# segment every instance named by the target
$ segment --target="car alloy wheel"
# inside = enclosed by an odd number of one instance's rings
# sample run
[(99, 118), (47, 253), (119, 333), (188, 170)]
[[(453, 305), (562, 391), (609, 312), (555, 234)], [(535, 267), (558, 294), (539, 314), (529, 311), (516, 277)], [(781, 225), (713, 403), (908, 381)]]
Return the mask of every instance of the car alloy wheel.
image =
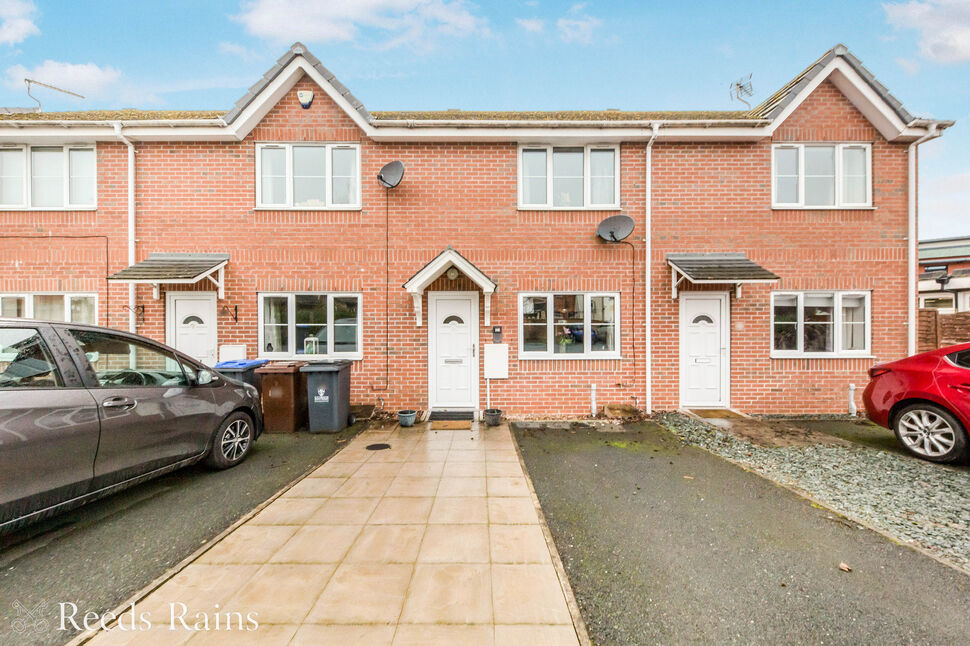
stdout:
[(899, 420), (898, 425), (899, 437), (908, 449), (919, 455), (934, 458), (939, 458), (951, 452), (956, 444), (956, 431), (947, 420), (932, 410), (920, 409), (907, 411)]
[(251, 440), (251, 432), (249, 423), (241, 418), (230, 422), (222, 436), (221, 445), (221, 450), (223, 455), (227, 461), (232, 462), (236, 461), (246, 454)]

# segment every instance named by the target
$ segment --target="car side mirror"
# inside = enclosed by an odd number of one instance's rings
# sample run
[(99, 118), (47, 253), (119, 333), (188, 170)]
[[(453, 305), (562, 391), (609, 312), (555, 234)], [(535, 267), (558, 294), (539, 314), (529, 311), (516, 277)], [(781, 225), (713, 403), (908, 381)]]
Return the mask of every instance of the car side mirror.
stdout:
[(197, 381), (198, 385), (207, 385), (211, 383), (216, 380), (216, 376), (212, 372), (208, 370), (200, 370), (197, 374)]

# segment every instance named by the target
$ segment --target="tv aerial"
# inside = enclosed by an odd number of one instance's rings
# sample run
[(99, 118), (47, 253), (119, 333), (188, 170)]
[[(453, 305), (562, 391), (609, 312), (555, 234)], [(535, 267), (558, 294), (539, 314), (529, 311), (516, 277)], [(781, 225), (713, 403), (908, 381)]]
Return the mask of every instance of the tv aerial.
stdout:
[(744, 98), (754, 96), (753, 85), (751, 79), (753, 75), (749, 73), (746, 77), (743, 77), (730, 84), (730, 96), (732, 101), (739, 101), (743, 103), (750, 109), (752, 105)]
[(613, 243), (621, 242), (628, 237), (633, 232), (635, 225), (634, 219), (626, 215), (616, 215), (604, 219), (598, 226), (596, 232), (597, 236), (606, 242)]
[(31, 94), (31, 89), (32, 85), (36, 85), (83, 99), (86, 97), (72, 91), (57, 87), (53, 85), (49, 84), (29, 78), (25, 78), (24, 81), (27, 88), (27, 95), (37, 103), (37, 110), (40, 111), (42, 107), (40, 100)]

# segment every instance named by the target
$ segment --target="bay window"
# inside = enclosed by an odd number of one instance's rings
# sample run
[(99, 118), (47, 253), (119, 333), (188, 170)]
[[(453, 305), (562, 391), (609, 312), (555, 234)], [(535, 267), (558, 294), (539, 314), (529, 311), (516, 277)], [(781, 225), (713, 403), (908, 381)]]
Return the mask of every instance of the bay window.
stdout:
[(258, 336), (259, 356), (266, 358), (321, 357), (358, 359), (362, 357), (362, 313), (360, 305), (360, 295), (340, 293), (265, 293), (259, 295), (258, 313), (260, 324)]
[(88, 146), (21, 146), (0, 148), (0, 210), (43, 210), (90, 209), (96, 207), (96, 159), (95, 148)]
[(870, 144), (777, 144), (772, 147), (772, 205), (776, 208), (864, 208), (872, 206), (871, 149)]
[(13, 294), (0, 294), (0, 317), (23, 318), (65, 322), (97, 324), (97, 300), (95, 294), (61, 293), (17, 293)]
[(257, 144), (256, 153), (256, 204), (258, 208), (312, 210), (353, 209), (360, 208), (360, 146), (355, 144), (267, 144)]
[(619, 150), (617, 146), (593, 146), (522, 146), (519, 152), (519, 209), (619, 209)]
[(525, 359), (553, 358), (557, 359), (580, 358), (618, 358), (620, 350), (619, 295), (615, 293), (522, 293), (519, 298), (519, 357)]
[(776, 292), (771, 295), (771, 333), (772, 337), (771, 356), (776, 358), (828, 356), (834, 357), (866, 355), (870, 354), (871, 323), (870, 292)]

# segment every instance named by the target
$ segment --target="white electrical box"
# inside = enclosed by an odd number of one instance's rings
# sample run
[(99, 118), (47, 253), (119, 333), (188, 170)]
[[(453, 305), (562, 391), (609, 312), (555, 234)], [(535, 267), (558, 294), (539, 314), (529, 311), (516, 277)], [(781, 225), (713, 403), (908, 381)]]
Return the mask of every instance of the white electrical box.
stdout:
[(246, 360), (247, 349), (245, 344), (223, 344), (219, 346), (219, 362), (238, 360)]
[(484, 375), (486, 379), (508, 379), (508, 367), (509, 345), (505, 343), (483, 344), (484, 368)]

